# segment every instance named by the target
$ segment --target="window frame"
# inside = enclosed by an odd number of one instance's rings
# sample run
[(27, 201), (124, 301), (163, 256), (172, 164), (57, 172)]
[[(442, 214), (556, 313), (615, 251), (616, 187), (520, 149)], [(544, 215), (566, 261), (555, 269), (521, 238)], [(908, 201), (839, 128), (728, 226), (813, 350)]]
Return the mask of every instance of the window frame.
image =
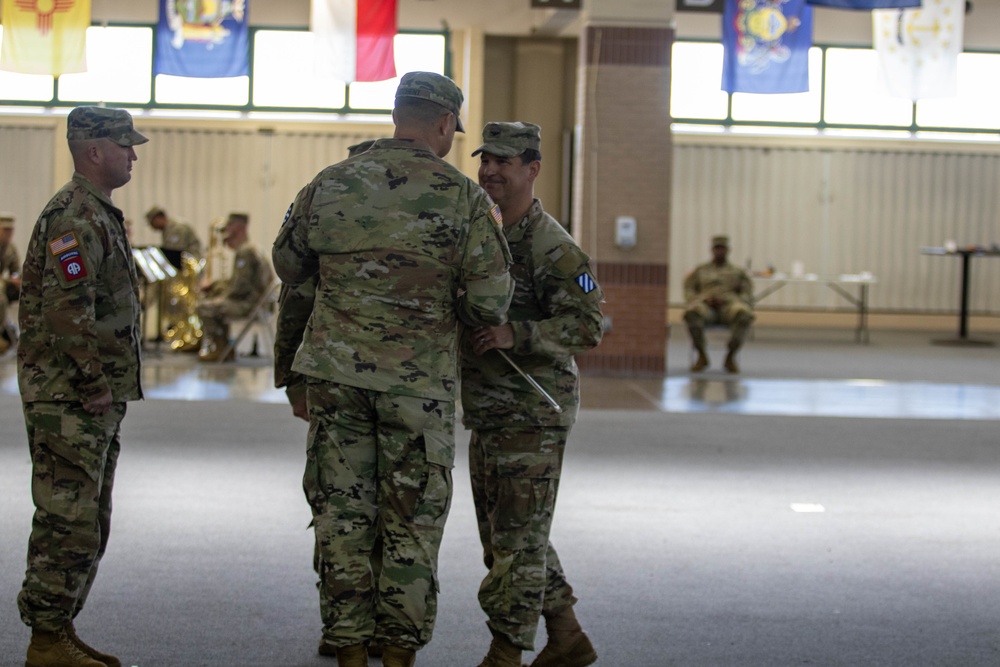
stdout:
[[(250, 25), (250, 71), (246, 104), (219, 104), (171, 103), (156, 102), (156, 76), (153, 70), (153, 56), (150, 57), (149, 66), (150, 99), (144, 103), (116, 100), (95, 100), (94, 103), (108, 104), (123, 108), (137, 108), (152, 111), (194, 111), (236, 113), (244, 114), (257, 113), (359, 115), (389, 116), (392, 109), (354, 108), (350, 102), (350, 84), (345, 84), (344, 105), (338, 108), (324, 107), (285, 107), (274, 105), (257, 105), (253, 104), (256, 36), (261, 31), (308, 32), (308, 26), (284, 26)], [(47, 100), (24, 100), (0, 98), (0, 106), (11, 108), (69, 109), (81, 105), (80, 101), (59, 100), (59, 78), (52, 78), (52, 96)], [(397, 34), (412, 35), (427, 35), (441, 37), (444, 41), (444, 72), (447, 77), (452, 74), (450, 30), (399, 30)], [(141, 22), (118, 22), (92, 23), (90, 27), (115, 28), (145, 28), (151, 32), (151, 53), (155, 54), (157, 37), (156, 24)]]
[[(822, 55), (821, 80), (810, 85), (819, 85), (820, 101), (820, 120), (814, 123), (788, 121), (738, 120), (733, 118), (733, 93), (729, 93), (726, 118), (670, 117), (671, 123), (693, 126), (695, 131), (709, 131), (713, 128), (725, 130), (739, 130), (744, 128), (779, 129), (793, 130), (797, 135), (804, 130), (823, 132), (830, 130), (837, 131), (871, 131), (892, 134), (908, 133), (912, 136), (929, 134), (978, 135), (1000, 139), (1000, 128), (990, 128), (938, 125), (922, 125), (918, 123), (918, 101), (910, 103), (910, 122), (906, 124), (879, 125), (858, 123), (832, 122), (827, 119), (827, 74), (829, 49), (842, 49), (873, 50), (870, 46), (831, 43), (827, 44), (814, 44), (812, 48), (820, 48)], [(704, 38), (676, 39), (673, 44), (698, 43), (721, 44), (720, 40)], [(965, 49), (962, 53), (991, 55), (1000, 58), (1000, 51), (980, 49)], [(677, 67), (676, 61), (672, 58), (671, 70)]]

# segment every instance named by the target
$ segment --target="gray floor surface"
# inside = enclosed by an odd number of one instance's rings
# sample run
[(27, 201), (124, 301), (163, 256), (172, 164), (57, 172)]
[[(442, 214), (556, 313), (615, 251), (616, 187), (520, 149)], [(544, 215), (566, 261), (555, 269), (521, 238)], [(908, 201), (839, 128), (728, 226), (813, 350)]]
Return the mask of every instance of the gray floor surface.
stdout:
[[(580, 600), (576, 610), (600, 653), (599, 666), (1000, 666), (1000, 421), (991, 418), (907, 416), (906, 411), (862, 418), (828, 416), (818, 410), (792, 415), (740, 411), (748, 397), (715, 389), (701, 399), (690, 395), (698, 380), (753, 389), (758, 381), (883, 379), (887, 386), (964, 386), (970, 395), (998, 386), (997, 348), (956, 350), (930, 346), (925, 335), (873, 336), (872, 346), (855, 346), (843, 331), (804, 335), (760, 331), (743, 356), (744, 373), (735, 379), (715, 372), (692, 378), (680, 371), (686, 350), (671, 350), (673, 368), (667, 378), (635, 380), (586, 379), (591, 406), (582, 411), (567, 455), (553, 539)], [(267, 371), (248, 363), (229, 378), (229, 397), (209, 380), (183, 380), (189, 391), (215, 397), (197, 400), (153, 399), (130, 405), (116, 486), (114, 527), (111, 544), (89, 604), (76, 625), (84, 637), (139, 667), (253, 666), (302, 667), (336, 664), (314, 654), (320, 626), (311, 557), (309, 514), (300, 490), (305, 430), (265, 389), (253, 400), (245, 387), (266, 387)], [(454, 501), (442, 548), (440, 612), (434, 639), (418, 656), (418, 666), (477, 666), (490, 640), (475, 596), (483, 571), (469, 493), (465, 430), (459, 429)], [(28, 460), (19, 405), (6, 368), (0, 411), (0, 665), (21, 665), (29, 631), (18, 621), (14, 598), (21, 582), (31, 511)], [(151, 386), (176, 384), (178, 376), (150, 362)], [(866, 403), (871, 397), (849, 394), (836, 400)]]

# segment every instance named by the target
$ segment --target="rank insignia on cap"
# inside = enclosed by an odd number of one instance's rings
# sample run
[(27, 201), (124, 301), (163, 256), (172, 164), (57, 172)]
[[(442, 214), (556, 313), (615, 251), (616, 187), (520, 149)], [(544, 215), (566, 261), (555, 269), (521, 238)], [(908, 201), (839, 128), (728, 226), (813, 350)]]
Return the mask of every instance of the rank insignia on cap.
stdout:
[(586, 271), (578, 276), (575, 280), (585, 294), (588, 294), (596, 288), (596, 283), (592, 277)]
[(503, 220), (502, 219), (502, 215), (498, 205), (494, 204), (494, 206), (490, 209), (490, 213), (493, 218), (498, 225), (502, 225)]
[(65, 278), (69, 281), (77, 280), (86, 276), (87, 272), (82, 260), (81, 254), (77, 251), (71, 251), (65, 253), (58, 258), (61, 265)]
[(58, 255), (68, 250), (77, 246), (78, 242), (73, 232), (69, 232), (50, 243), (50, 249), (53, 255)]

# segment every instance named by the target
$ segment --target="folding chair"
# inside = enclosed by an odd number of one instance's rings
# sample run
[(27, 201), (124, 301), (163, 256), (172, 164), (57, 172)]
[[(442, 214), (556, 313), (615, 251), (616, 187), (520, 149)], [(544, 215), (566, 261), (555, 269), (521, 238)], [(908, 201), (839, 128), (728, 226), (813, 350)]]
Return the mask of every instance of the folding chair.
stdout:
[(240, 345), (251, 331), (255, 332), (258, 346), (264, 345), (265, 349), (272, 350), (275, 342), (277, 304), (281, 283), (280, 279), (275, 278), (265, 290), (260, 298), (246, 318), (234, 320), (232, 324), (243, 322), (235, 338), (231, 338), (226, 348), (215, 363), (222, 363), (239, 349)]

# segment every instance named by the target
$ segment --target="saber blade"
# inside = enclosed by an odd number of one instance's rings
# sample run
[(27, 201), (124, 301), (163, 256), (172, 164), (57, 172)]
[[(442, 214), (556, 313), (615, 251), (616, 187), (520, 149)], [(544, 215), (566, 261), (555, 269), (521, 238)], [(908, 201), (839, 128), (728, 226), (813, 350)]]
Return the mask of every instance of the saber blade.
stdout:
[(547, 401), (557, 413), (561, 413), (563, 408), (554, 400), (536, 380), (524, 371), (501, 349), (495, 348), (498, 353), (503, 357), (512, 368), (516, 371), (531, 385), (533, 389)]

